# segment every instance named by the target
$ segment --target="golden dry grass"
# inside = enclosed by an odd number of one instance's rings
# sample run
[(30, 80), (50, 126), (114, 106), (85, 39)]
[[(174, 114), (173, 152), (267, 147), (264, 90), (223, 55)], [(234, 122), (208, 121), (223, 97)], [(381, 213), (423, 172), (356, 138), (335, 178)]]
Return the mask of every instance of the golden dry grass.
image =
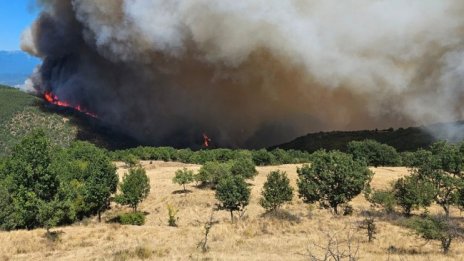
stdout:
[[(140, 209), (147, 212), (147, 223), (142, 227), (103, 223), (99, 224), (94, 220), (88, 220), (72, 226), (57, 228), (62, 233), (58, 241), (51, 242), (44, 238), (44, 230), (0, 232), (0, 260), (136, 260), (140, 259), (165, 260), (309, 260), (309, 253), (322, 254), (313, 244), (324, 244), (327, 240), (325, 235), (327, 231), (339, 231), (339, 238), (343, 239), (351, 227), (354, 241), (359, 243), (359, 256), (361, 260), (464, 260), (464, 245), (460, 242), (454, 242), (451, 253), (447, 256), (440, 254), (438, 243), (428, 243), (415, 236), (407, 229), (382, 221), (377, 221), (378, 230), (377, 239), (372, 243), (368, 243), (364, 231), (357, 228), (362, 218), (361, 211), (370, 207), (361, 195), (352, 201), (355, 212), (352, 216), (335, 217), (328, 211), (304, 204), (295, 196), (291, 204), (284, 207), (280, 218), (263, 216), (264, 211), (258, 204), (261, 188), (266, 179), (266, 175), (272, 170), (280, 169), (288, 173), (294, 187), (296, 186), (296, 165), (288, 165), (258, 168), (259, 174), (252, 183), (252, 195), (250, 204), (243, 218), (234, 224), (230, 223), (230, 215), (224, 211), (216, 212), (214, 218), (219, 222), (212, 227), (209, 239), (210, 250), (204, 254), (196, 247), (203, 237), (204, 225), (209, 218), (215, 203), (214, 191), (188, 186), (192, 193), (184, 194), (175, 193), (182, 188), (172, 183), (172, 178), (176, 170), (183, 167), (198, 170), (200, 166), (175, 163), (153, 162), (142, 162), (151, 180), (152, 191), (147, 199), (141, 204)], [(373, 188), (386, 187), (392, 181), (407, 174), (407, 168), (377, 168), (372, 183)], [(173, 204), (179, 211), (178, 228), (167, 226), (168, 215), (167, 204)], [(119, 212), (129, 210), (116, 206), (104, 215), (107, 219)], [(118, 171), (120, 175), (127, 171), (122, 164), (118, 164)], [(398, 252), (389, 254), (387, 248), (394, 247)], [(459, 216), (459, 212), (455, 210), (452, 215)], [(440, 210), (434, 206), (433, 211)]]

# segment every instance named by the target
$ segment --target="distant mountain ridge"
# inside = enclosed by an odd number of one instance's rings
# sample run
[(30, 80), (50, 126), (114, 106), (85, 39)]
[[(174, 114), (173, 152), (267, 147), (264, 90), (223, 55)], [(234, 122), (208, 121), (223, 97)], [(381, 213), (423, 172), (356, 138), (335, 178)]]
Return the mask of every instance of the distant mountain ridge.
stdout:
[(24, 82), (33, 71), (36, 66), (40, 63), (40, 60), (24, 52), (20, 51), (0, 51), (0, 84), (15, 86), (23, 84)]
[(464, 140), (464, 121), (450, 123), (439, 123), (426, 126), (394, 129), (376, 130), (346, 131), (338, 131), (311, 133), (293, 140), (289, 142), (271, 147), (271, 149), (277, 148), (286, 149), (292, 149), (313, 152), (321, 149), (346, 151), (349, 141), (371, 139), (394, 147), (399, 151), (414, 151), (420, 148), (426, 148), (436, 141), (441, 140), (447, 140), (453, 142), (458, 142)]

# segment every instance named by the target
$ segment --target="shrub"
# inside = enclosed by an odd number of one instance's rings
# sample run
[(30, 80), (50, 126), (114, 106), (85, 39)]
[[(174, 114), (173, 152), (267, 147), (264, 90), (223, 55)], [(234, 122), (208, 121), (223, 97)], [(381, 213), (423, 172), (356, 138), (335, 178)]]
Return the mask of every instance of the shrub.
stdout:
[(129, 155), (126, 155), (123, 159), (124, 162), (127, 167), (132, 168), (136, 166), (139, 162), (139, 160), (136, 156), (132, 154), (127, 154)]
[(180, 169), (175, 172), (175, 175), (172, 181), (176, 184), (182, 185), (184, 193), (186, 193), (187, 192), (186, 187), (186, 185), (192, 183), (194, 180), (194, 174), (192, 170), (188, 170), (187, 168), (182, 168), (184, 169)]
[(178, 214), (178, 209), (177, 209), (172, 205), (168, 204), (167, 206), (168, 212), (168, 225), (173, 227), (177, 227), (177, 222), (178, 218), (176, 218), (177, 212)]
[(271, 165), (274, 164), (275, 160), (274, 155), (266, 150), (264, 149), (260, 149), (262, 150), (253, 151), (252, 154), (253, 160), (256, 165), (261, 166)]
[(233, 223), (233, 211), (242, 211), (248, 205), (250, 196), (250, 189), (243, 178), (244, 177), (238, 176), (226, 175), (228, 176), (223, 177), (220, 179), (216, 189), (216, 198), (219, 200), (220, 204), (218, 205), (219, 209), (224, 209), (230, 211), (231, 219)]
[(386, 213), (390, 213), (394, 212), (394, 209), (397, 203), (396, 201), (394, 192), (390, 190), (373, 190), (370, 194), (366, 196), (366, 198), (372, 205), (377, 206), (381, 206), (384, 210)]
[(260, 201), (260, 205), (268, 211), (274, 211), (280, 207), (283, 204), (292, 200), (293, 194), (293, 189), (290, 185), (289, 180), (285, 172), (277, 171), (273, 171), (267, 176), (267, 180), (263, 187), (262, 193), (262, 197)]
[(208, 185), (212, 186), (216, 186), (220, 178), (231, 174), (230, 169), (230, 165), (225, 163), (213, 162), (206, 162), (200, 169), (197, 175), (195, 175), (195, 179), (198, 183), (199, 181), (204, 186)]
[(139, 212), (133, 212), (129, 213), (119, 214), (118, 219), (119, 223), (123, 224), (124, 225), (135, 225), (140, 226), (145, 224), (145, 216), (143, 213)]
[(148, 177), (144, 169), (140, 168), (130, 169), (128, 174), (125, 175), (121, 184), (120, 183), (120, 188), (121, 194), (116, 196), (116, 202), (120, 204), (130, 206), (135, 213), (139, 204), (142, 201), (147, 197), (150, 191), (150, 182)]
[(231, 166), (230, 170), (233, 175), (237, 175), (241, 176), (246, 179), (253, 179), (258, 173), (255, 167), (255, 165), (251, 160), (247, 159), (242, 159), (244, 160), (235, 160), (231, 162)]
[(351, 156), (337, 151), (331, 152), (319, 151), (314, 154), (312, 165), (305, 165), (297, 170), (298, 174), (298, 186), (299, 196), (304, 202), (309, 203), (319, 202), (322, 207), (327, 208), (332, 208), (335, 214), (338, 214), (338, 206), (349, 201), (361, 193), (365, 187), (370, 181), (373, 173), (366, 167), (365, 163), (353, 160)]

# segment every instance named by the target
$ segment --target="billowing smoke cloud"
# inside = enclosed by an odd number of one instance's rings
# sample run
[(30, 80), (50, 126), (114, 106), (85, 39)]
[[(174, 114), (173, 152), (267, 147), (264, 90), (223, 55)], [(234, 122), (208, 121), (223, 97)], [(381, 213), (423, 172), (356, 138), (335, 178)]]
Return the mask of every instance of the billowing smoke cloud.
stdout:
[(464, 108), (460, 100), (464, 94), (464, 1), (458, 0), (245, 0), (43, 0), (43, 13), (23, 36), (23, 49), (43, 59), (43, 65), (32, 78), (33, 86), (39, 93), (52, 90), (59, 98), (78, 104), (99, 115), (101, 120), (132, 135), (143, 142), (184, 146), (201, 142), (201, 133), (206, 132), (219, 144), (229, 146), (259, 146), (275, 144), (304, 133), (321, 130), (395, 127), (407, 124), (421, 124), (463, 119)]

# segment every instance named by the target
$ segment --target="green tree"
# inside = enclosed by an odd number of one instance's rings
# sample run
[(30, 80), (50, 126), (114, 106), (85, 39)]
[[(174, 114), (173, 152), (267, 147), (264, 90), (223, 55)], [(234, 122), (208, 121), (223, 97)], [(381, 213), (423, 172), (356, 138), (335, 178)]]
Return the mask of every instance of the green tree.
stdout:
[(34, 131), (27, 136), (14, 148), (10, 157), (6, 159), (0, 173), (0, 193), (4, 194), (6, 197), (1, 200), (0, 204), (5, 206), (0, 209), (0, 227), (7, 229), (27, 228), (30, 229), (43, 225), (39, 216), (40, 209), (43, 204), (53, 201), (56, 196), (60, 184), (56, 174), (50, 167), (52, 160), (52, 148), (49, 140), (43, 131)]
[(101, 214), (109, 205), (111, 195), (116, 192), (118, 181), (118, 177), (116, 172), (116, 168), (112, 163), (106, 152), (87, 142), (75, 142), (57, 158), (54, 164), (54, 168), (56, 172), (61, 173), (60, 177), (62, 181), (63, 193), (67, 194), (66, 199), (73, 202), (76, 215), (80, 218), (90, 215), (98, 214), (98, 221), (101, 221)]
[(450, 206), (458, 204), (459, 193), (460, 189), (464, 188), (464, 184), (462, 176), (462, 172), (464, 157), (464, 148), (456, 145), (443, 142), (437, 142), (431, 146), (430, 151), (424, 151), (422, 150), (415, 153), (415, 158), (413, 168), (411, 168), (411, 175), (419, 177), (417, 179), (425, 180), (433, 186), (434, 196), (434, 201), (443, 208), (443, 209), (447, 218), (449, 216)]
[(395, 199), (398, 205), (401, 206), (405, 215), (410, 215), (412, 210), (421, 207), (426, 207), (430, 206), (433, 201), (435, 193), (434, 188), (432, 184), (426, 180), (420, 179), (418, 176), (412, 175), (400, 179), (395, 182), (393, 189)]
[(401, 163), (401, 159), (395, 148), (386, 144), (382, 144), (376, 141), (372, 140), (367, 140), (363, 141), (352, 141), (347, 145), (349, 153), (353, 155), (353, 160), (364, 160), (369, 165), (377, 167), (380, 166), (396, 166)]
[(255, 164), (259, 166), (263, 166), (270, 165), (274, 164), (275, 160), (274, 155), (266, 150), (267, 149), (260, 149), (262, 150), (252, 151), (252, 157)]
[(202, 182), (200, 183), (204, 186), (216, 186), (220, 178), (231, 174), (230, 166), (231, 165), (227, 163), (211, 162), (206, 162), (200, 169), (197, 175), (195, 175), (195, 180), (198, 182)]
[(260, 201), (260, 205), (268, 211), (274, 211), (279, 208), (283, 204), (292, 200), (293, 196), (293, 189), (290, 185), (290, 182), (285, 172), (277, 171), (273, 171), (267, 176), (267, 180), (263, 187), (262, 193), (262, 197)]
[(192, 170), (188, 170), (187, 168), (182, 168), (184, 169), (180, 169), (175, 172), (175, 175), (172, 181), (176, 184), (182, 185), (184, 193), (188, 192), (187, 191), (186, 188), (186, 184), (189, 184), (193, 182), (194, 180), (194, 174)]
[(411, 225), (417, 234), (427, 241), (434, 240), (440, 241), (442, 250), (444, 254), (448, 254), (452, 242), (455, 238), (463, 236), (461, 231), (459, 227), (451, 223), (447, 217), (442, 218), (438, 217), (432, 217), (428, 216), (420, 219), (413, 219)]
[(371, 180), (372, 174), (363, 162), (353, 160), (351, 155), (335, 151), (331, 152), (319, 151), (313, 154), (313, 162), (309, 165), (304, 165), (297, 170), (298, 174), (298, 184), (299, 196), (304, 202), (309, 203), (319, 202), (322, 207), (327, 208), (332, 208), (335, 214), (338, 214), (338, 206), (349, 201), (361, 193)]
[(239, 176), (228, 175), (220, 179), (216, 189), (216, 198), (221, 203), (217, 206), (221, 209), (229, 210), (231, 216), (231, 220), (233, 223), (233, 211), (241, 211), (248, 205), (250, 196), (250, 189), (246, 183), (243, 177)]
[(128, 174), (124, 175), (120, 188), (121, 194), (116, 196), (116, 200), (119, 204), (126, 205), (130, 206), (135, 213), (140, 202), (141, 202), (147, 197), (150, 191), (150, 182), (148, 176), (143, 168), (136, 168), (134, 169), (130, 169)]
[(232, 161), (230, 170), (233, 175), (237, 175), (241, 176), (246, 179), (253, 179), (258, 173), (255, 167), (255, 164), (250, 160), (244, 159), (242, 160), (236, 160)]

